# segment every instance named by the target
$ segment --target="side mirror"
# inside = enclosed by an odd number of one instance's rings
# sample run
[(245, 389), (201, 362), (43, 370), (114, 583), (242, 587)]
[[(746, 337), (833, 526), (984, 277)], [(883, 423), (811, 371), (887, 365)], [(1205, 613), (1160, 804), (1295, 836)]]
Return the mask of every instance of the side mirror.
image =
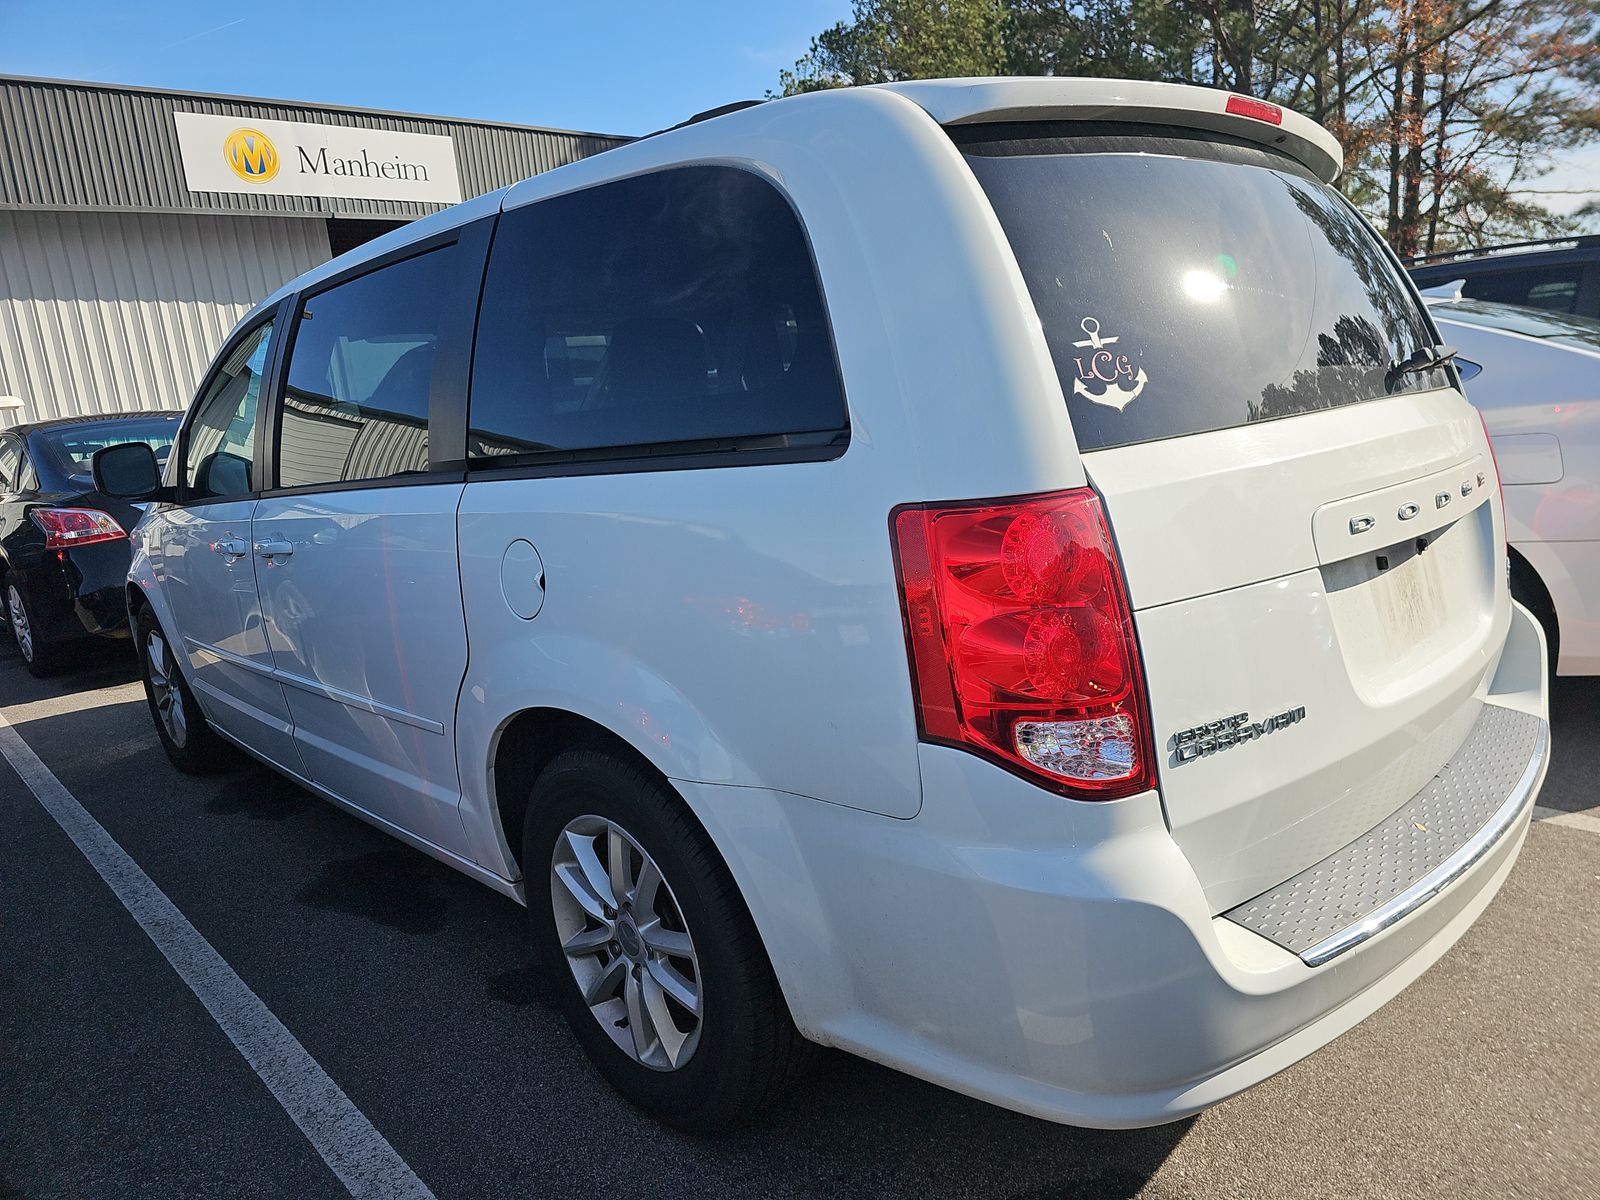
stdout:
[(1476, 361), (1458, 356), (1453, 359), (1463, 383), (1475, 378), (1484, 371), (1484, 367)]
[(131, 442), (100, 448), (92, 457), (92, 472), (96, 490), (111, 498), (125, 500), (145, 500), (156, 494), (162, 487), (160, 471), (152, 448), (145, 442)]

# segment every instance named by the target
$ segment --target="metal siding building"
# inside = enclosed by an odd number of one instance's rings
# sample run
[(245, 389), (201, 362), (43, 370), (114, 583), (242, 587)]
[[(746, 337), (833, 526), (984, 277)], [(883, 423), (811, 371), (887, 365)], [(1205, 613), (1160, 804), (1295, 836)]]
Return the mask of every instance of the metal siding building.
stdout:
[(184, 406), (222, 338), (250, 306), (290, 278), (395, 225), (445, 207), (444, 203), (388, 198), (254, 192), (248, 183), (227, 191), (190, 190), (175, 114), (196, 113), (248, 123), (283, 122), (385, 135), (423, 134), (449, 138), (463, 200), (623, 143), (627, 138), (327, 106), (0, 75), (0, 394), (21, 397), (21, 409), (0, 410), (0, 425), (66, 415)]

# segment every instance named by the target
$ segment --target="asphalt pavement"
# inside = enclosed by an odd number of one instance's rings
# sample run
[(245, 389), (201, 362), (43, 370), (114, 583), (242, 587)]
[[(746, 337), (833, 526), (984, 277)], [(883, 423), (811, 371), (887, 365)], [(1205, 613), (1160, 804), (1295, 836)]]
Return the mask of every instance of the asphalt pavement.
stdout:
[[(555, 1009), (549, 982), (534, 965), (521, 908), (255, 766), (194, 781), (171, 770), (156, 742), (130, 655), (113, 646), (59, 679), (33, 680), (10, 653), (0, 659), (0, 715), (332, 1081), (435, 1197), (611, 1196), (1222, 1197), (1600, 1197), (1600, 916), (1600, 680), (1557, 680), (1553, 702), (1554, 764), (1521, 858), (1502, 893), (1463, 941), (1397, 1000), (1308, 1060), (1193, 1120), (1134, 1133), (1073, 1130), (1002, 1111), (838, 1053), (822, 1054), (796, 1095), (760, 1125), (717, 1139), (693, 1139), (650, 1122), (613, 1095), (587, 1065)], [(0, 765), (0, 1197), (343, 1197), (350, 1193), (225, 1030), (20, 776)]]

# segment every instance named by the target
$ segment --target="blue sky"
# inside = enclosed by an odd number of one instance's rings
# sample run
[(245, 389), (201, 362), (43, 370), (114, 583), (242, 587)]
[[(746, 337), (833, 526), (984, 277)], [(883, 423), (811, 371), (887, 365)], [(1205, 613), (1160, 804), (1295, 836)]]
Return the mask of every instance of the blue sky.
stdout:
[(645, 133), (732, 100), (761, 97), (806, 48), (812, 35), (850, 14), (849, 0), (672, 3), (667, 0), (534, 0), (503, 4), (471, 0), (279, 0), (269, 5), (179, 0), (0, 0), (0, 72), (146, 85), (500, 120), (609, 133)]
[[(639, 134), (667, 126), (732, 100), (761, 97), (807, 47), (813, 34), (850, 15), (850, 0), (678, 0), (526, 0), (518, 4), (480, 0), (284, 0), (246, 5), (225, 0), (0, 0), (0, 72), (147, 85), (517, 122), (606, 133)], [(1564, 157), (1538, 186), (1558, 192), (1543, 198), (1556, 211), (1569, 211), (1600, 192), (1600, 146)]]

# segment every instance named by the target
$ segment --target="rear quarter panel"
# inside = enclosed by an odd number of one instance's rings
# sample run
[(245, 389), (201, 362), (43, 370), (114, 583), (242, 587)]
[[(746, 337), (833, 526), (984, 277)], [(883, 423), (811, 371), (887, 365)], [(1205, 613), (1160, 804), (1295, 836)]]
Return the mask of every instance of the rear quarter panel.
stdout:
[(1445, 339), (1485, 369), (1467, 385), (1468, 397), (1481, 412), (1494, 444), (1503, 487), (1508, 541), (1532, 566), (1551, 595), (1560, 628), (1560, 674), (1600, 674), (1600, 355), (1516, 334), (1450, 320), (1448, 305), (1432, 309)]
[[(469, 484), (459, 520), (463, 586), (472, 649), (459, 712), (461, 761), (479, 764), (478, 778), (463, 783), (487, 791), (490, 746), (510, 718), (529, 707), (575, 711), (620, 735), (672, 779), (769, 787), (903, 818), (916, 814), (921, 800), (900, 615), (883, 527), (859, 512), (846, 482), (852, 470), (841, 462), (568, 479), (512, 480)], [(524, 620), (507, 605), (500, 564), (510, 541), (531, 540), (544, 562), (545, 599), (536, 617)]]

